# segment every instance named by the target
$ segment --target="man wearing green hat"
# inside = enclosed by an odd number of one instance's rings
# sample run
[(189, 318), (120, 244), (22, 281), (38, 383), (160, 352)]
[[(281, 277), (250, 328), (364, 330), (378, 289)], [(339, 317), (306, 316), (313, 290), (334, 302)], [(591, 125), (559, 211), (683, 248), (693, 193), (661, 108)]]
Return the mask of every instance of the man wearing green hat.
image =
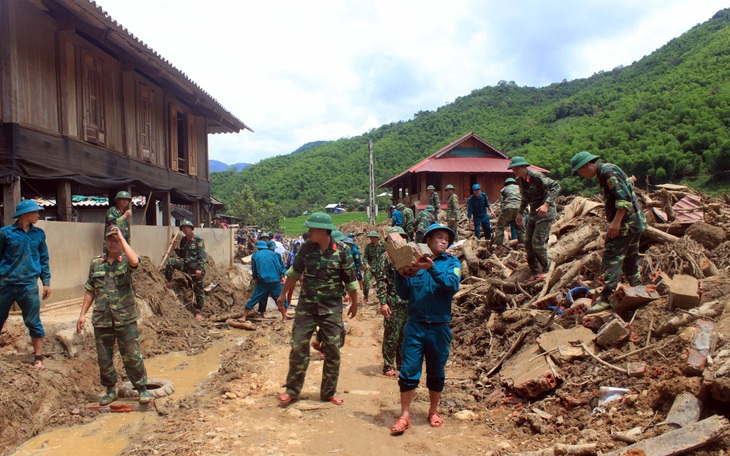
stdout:
[[(207, 262), (207, 255), (204, 240), (200, 237), (194, 234), (194, 225), (189, 220), (183, 220), (180, 225), (180, 229), (184, 235), (175, 251), (178, 257), (168, 259), (165, 269), (166, 278), (168, 282), (172, 280), (173, 271), (177, 269), (189, 275), (193, 282), (193, 290), (195, 298), (194, 309), (196, 319), (202, 320), (202, 309), (205, 299), (204, 283), (205, 269)], [(169, 242), (173, 243), (175, 238)]]
[[(383, 374), (390, 377), (396, 377), (403, 364), (402, 354), (403, 330), (407, 314), (407, 300), (399, 297), (396, 288), (396, 269), (385, 251), (378, 259), (380, 274), (377, 284), (377, 296), (380, 303), (380, 311), (384, 318), (384, 328), (382, 346), (383, 368)], [(389, 235), (396, 233), (405, 239), (405, 231), (399, 227), (393, 227), (388, 230)]]
[(384, 244), (380, 240), (380, 236), (378, 232), (374, 230), (368, 234), (369, 244), (365, 246), (363, 254), (364, 284), (364, 289), (363, 289), (365, 301), (368, 301), (370, 287), (372, 279), (377, 283), (380, 279), (381, 272), (379, 268), (380, 260), (379, 262), (380, 257), (384, 254), (385, 250)]
[(110, 208), (107, 212), (105, 226), (105, 231), (108, 226), (114, 225), (119, 227), (126, 241), (131, 245), (131, 228), (132, 214), (130, 208), (130, 203), (132, 198), (130, 193), (126, 191), (120, 191), (116, 194), (115, 201), (115, 205)]
[(396, 207), (398, 210), (402, 212), (402, 217), (403, 221), (402, 226), (405, 233), (410, 233), (410, 236), (407, 235), (407, 240), (411, 241), (413, 236), (415, 217), (413, 210), (409, 207), (405, 206), (403, 203), (399, 203)]
[(609, 300), (618, 287), (622, 271), (631, 286), (642, 285), (638, 264), (640, 235), (647, 227), (644, 213), (637, 199), (632, 182), (618, 166), (610, 163), (602, 163), (598, 161), (600, 157), (585, 151), (576, 154), (571, 160), (572, 173), (588, 179), (597, 178), (604, 195), (606, 216), (609, 223), (606, 238), (602, 265), (604, 286), (600, 299), (590, 308), (589, 313), (596, 313), (610, 308)]
[(296, 308), (292, 330), (289, 369), (286, 381), (286, 391), (278, 396), (278, 400), (281, 405), (286, 405), (297, 399), (301, 392), (309, 362), (309, 344), (316, 327), (322, 340), (321, 350), (325, 357), (319, 398), (340, 406), (344, 401), (336, 393), (340, 367), (340, 353), (343, 306), (342, 297), (346, 289), (351, 302), (348, 313), (351, 319), (355, 317), (358, 307), (358, 285), (353, 258), (348, 247), (341, 241), (335, 241), (332, 237), (332, 232), (336, 229), (329, 214), (319, 212), (311, 214), (305, 225), (309, 230), (310, 241), (303, 245), (294, 261), (294, 265), (287, 271), (287, 277), (281, 294), (277, 300), (277, 305), (282, 314), (282, 319), (286, 320), (285, 298), (289, 289), (303, 276), (303, 281), (298, 304)]
[(7, 319), (13, 302), (17, 302), (22, 311), (23, 321), (29, 332), (34, 352), (34, 367), (44, 368), (42, 350), (45, 333), (40, 318), (40, 303), (38, 285), (38, 281), (40, 277), (43, 289), (42, 298), (46, 299), (51, 295), (49, 258), (45, 232), (41, 229), (34, 226), (39, 218), (39, 211), (44, 210), (32, 200), (24, 200), (19, 203), (13, 216), (17, 221), (13, 224), (0, 228), (0, 332)]
[(416, 217), (415, 236), (415, 242), (420, 243), (422, 242), (425, 233), (429, 226), (430, 226), (436, 221), (433, 215), (434, 207), (431, 205), (427, 205), (424, 210), (420, 211)]
[(513, 171), (521, 191), (522, 200), (516, 222), (519, 226), (522, 221), (522, 215), (529, 205), (530, 210), (528, 222), (526, 227), (525, 248), (531, 276), (527, 279), (527, 283), (540, 281), (545, 279), (549, 264), (547, 243), (549, 238), (551, 227), (557, 215), (555, 201), (560, 191), (560, 185), (540, 172), (527, 168), (531, 165), (521, 156), (514, 156), (507, 168)]
[(439, 194), (434, 190), (436, 190), (434, 185), (427, 185), (427, 192), (430, 205), (434, 207), (433, 215), (436, 221), (438, 217), (440, 209), (440, 199)]
[(454, 232), (455, 238), (455, 242), (458, 241), (458, 229), (459, 207), (459, 199), (455, 192), (453, 185), (449, 184), (444, 188), (448, 197), (446, 213), (448, 227)]
[(501, 210), (497, 222), (494, 235), (494, 243), (497, 245), (502, 245), (504, 240), (504, 230), (509, 225), (511, 229), (512, 237), (518, 239), (519, 243), (524, 244), (525, 230), (523, 224), (516, 224), (516, 218), (520, 213), (521, 199), (521, 191), (514, 178), (507, 178), (504, 183), (504, 188), (500, 191), (501, 205)]

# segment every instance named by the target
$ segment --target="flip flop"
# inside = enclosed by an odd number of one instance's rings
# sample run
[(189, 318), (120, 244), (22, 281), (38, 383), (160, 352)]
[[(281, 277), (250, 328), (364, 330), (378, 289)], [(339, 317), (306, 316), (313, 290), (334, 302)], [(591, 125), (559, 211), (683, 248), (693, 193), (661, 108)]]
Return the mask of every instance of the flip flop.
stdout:
[(297, 400), (297, 398), (287, 393), (281, 393), (277, 398), (278, 402), (282, 405), (287, 405)]
[(428, 417), (429, 423), (431, 427), (441, 427), (443, 424), (443, 420), (438, 413), (439, 412), (435, 412), (433, 413), (428, 415)]
[(390, 432), (391, 430), (391, 435), (400, 435), (404, 433), (404, 431), (411, 428), (411, 423), (409, 419), (402, 417), (404, 416), (399, 416), (395, 424), (391, 427)]
[(398, 372), (394, 369), (391, 368), (383, 374), (387, 376), (390, 377), (396, 377), (398, 376)]
[(34, 361), (33, 366), (36, 368), (41, 369), (45, 369), (44, 362), (43, 363), (44, 358), (43, 355), (35, 355), (34, 357)]
[(325, 400), (331, 402), (332, 404), (340, 406), (343, 405), (344, 401), (342, 398), (336, 396), (332, 396), (331, 398)]

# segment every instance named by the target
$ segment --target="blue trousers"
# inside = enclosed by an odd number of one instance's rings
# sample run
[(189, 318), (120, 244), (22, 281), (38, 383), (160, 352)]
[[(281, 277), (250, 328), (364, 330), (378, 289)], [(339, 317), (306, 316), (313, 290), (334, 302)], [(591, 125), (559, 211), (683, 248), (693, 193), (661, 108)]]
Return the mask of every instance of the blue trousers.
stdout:
[(246, 309), (252, 309), (258, 303), (258, 310), (261, 314), (265, 312), (269, 295), (275, 300), (277, 300), (282, 290), (282, 283), (278, 282), (262, 283), (257, 283), (256, 287), (253, 292), (251, 297), (246, 305)]
[(403, 361), (403, 366), (399, 374), (399, 385), (401, 393), (416, 389), (420, 380), (424, 358), (426, 363), (427, 386), (430, 391), (441, 392), (444, 386), (445, 378), (445, 372), (444, 368), (450, 354), (450, 344), (452, 336), (450, 326), (446, 324), (432, 324), (415, 322), (409, 319), (404, 328), (402, 351)]
[(485, 213), (483, 216), (473, 215), (473, 221), (475, 230), (475, 234), (478, 239), (482, 238), (481, 237), (481, 232), (480, 228), (484, 229), (484, 235), (487, 240), (491, 240), (492, 236), (492, 231), (489, 216)]
[(28, 329), (31, 338), (43, 338), (45, 334), (40, 318), (40, 302), (39, 291), (37, 283), (29, 284), (5, 284), (0, 285), (0, 331), (1, 331), (8, 317), (13, 302), (17, 302), (21, 309), (24, 323)]

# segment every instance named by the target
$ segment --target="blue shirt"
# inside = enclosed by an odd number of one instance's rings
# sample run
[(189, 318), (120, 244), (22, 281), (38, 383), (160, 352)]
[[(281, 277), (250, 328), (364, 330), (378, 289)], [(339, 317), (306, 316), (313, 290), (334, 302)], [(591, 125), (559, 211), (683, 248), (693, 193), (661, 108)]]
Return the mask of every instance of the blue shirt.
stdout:
[(471, 218), (473, 214), (476, 217), (482, 218), (486, 213), (487, 208), (491, 206), (490, 205), (487, 195), (483, 192), (481, 192), (479, 197), (477, 197), (473, 193), (468, 200), (468, 214), (467, 219)]
[(403, 217), (402, 212), (398, 210), (394, 210), (392, 213), (392, 226), (402, 226), (403, 222)]
[(17, 223), (0, 228), (0, 283), (7, 284), (27, 285), (36, 283), (40, 276), (43, 286), (50, 286), (50, 272), (48, 251), (45, 232), (41, 229), (31, 225), (26, 233)]
[(433, 259), (434, 266), (426, 270), (420, 270), (415, 277), (409, 278), (397, 274), (396, 288), (400, 298), (408, 301), (408, 320), (424, 323), (449, 323), (451, 319), (451, 305), (453, 297), (460, 287), (461, 274), (460, 263), (455, 255), (441, 254)]
[(355, 266), (358, 270), (360, 268), (362, 264), (360, 250), (359, 252), (359, 247), (355, 244), (348, 244), (352, 253), (354, 260)]
[(267, 283), (272, 283), (280, 281), (284, 272), (282, 261), (280, 255), (270, 250), (260, 250), (252, 255), (252, 274), (255, 280), (260, 284)]

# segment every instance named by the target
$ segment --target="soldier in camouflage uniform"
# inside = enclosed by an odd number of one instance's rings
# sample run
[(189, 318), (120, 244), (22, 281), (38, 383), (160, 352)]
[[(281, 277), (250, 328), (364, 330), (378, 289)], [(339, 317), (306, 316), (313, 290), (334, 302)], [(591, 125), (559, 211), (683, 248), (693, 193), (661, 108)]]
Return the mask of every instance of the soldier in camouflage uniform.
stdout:
[(329, 215), (319, 212), (311, 215), (305, 224), (309, 229), (310, 240), (301, 247), (292, 267), (288, 271), (283, 290), (277, 301), (277, 305), (282, 314), (282, 319), (286, 321), (285, 296), (289, 289), (303, 276), (303, 281), (298, 304), (296, 308), (292, 330), (289, 370), (286, 381), (286, 391), (277, 397), (280, 404), (285, 405), (297, 399), (301, 392), (310, 358), (309, 342), (316, 328), (319, 327), (319, 334), (322, 339), (321, 351), (325, 355), (320, 393), (321, 400), (331, 402), (336, 405), (341, 405), (344, 401), (335, 395), (339, 376), (343, 305), (342, 298), (345, 289), (350, 299), (348, 315), (352, 318), (356, 316), (358, 305), (358, 285), (353, 258), (348, 247), (342, 241), (335, 241), (332, 237), (332, 231), (336, 229)]
[(622, 271), (631, 286), (642, 285), (638, 264), (640, 235), (647, 227), (645, 216), (635, 194), (633, 185), (621, 168), (613, 164), (597, 162), (600, 157), (583, 151), (576, 154), (571, 160), (572, 173), (588, 179), (597, 177), (604, 195), (606, 216), (609, 223), (608, 227), (602, 265), (604, 286), (600, 299), (590, 308), (589, 313), (596, 313), (610, 308), (609, 300), (617, 289)]
[(380, 270), (380, 257), (384, 254), (385, 250), (384, 244), (380, 240), (380, 236), (377, 231), (373, 230), (368, 235), (370, 243), (365, 246), (363, 256), (364, 282), (364, 292), (365, 300), (367, 301), (372, 280), (374, 279), (376, 283), (380, 280), (381, 271)]
[[(165, 274), (168, 282), (172, 280), (172, 275), (174, 270), (179, 270), (189, 275), (193, 282), (193, 289), (195, 298), (194, 309), (196, 319), (202, 320), (201, 310), (204, 304), (205, 298), (204, 284), (205, 268), (207, 261), (207, 256), (203, 239), (198, 236), (193, 234), (194, 228), (193, 224), (187, 220), (183, 220), (180, 225), (180, 229), (184, 234), (184, 238), (179, 242), (179, 247), (174, 249), (179, 258), (170, 258), (167, 262), (165, 268)], [(174, 242), (174, 238), (170, 242)]]
[(424, 234), (428, 228), (431, 224), (435, 223), (435, 218), (433, 214), (434, 207), (428, 204), (423, 211), (419, 212), (416, 218), (415, 235), (415, 242), (422, 243), (423, 241)]
[[(119, 227), (126, 241), (131, 245), (131, 224), (132, 216), (130, 208), (131, 194), (126, 191), (120, 191), (116, 194), (115, 201), (115, 205), (113, 206), (107, 211), (104, 230), (113, 225)], [(106, 253), (106, 247), (104, 243), (103, 249), (103, 253)]]
[(551, 227), (557, 215), (555, 201), (560, 191), (560, 185), (540, 172), (528, 169), (529, 164), (522, 156), (516, 156), (511, 159), (508, 169), (512, 169), (517, 177), (517, 181), (521, 191), (522, 201), (516, 223), (520, 224), (522, 220), (522, 215), (529, 205), (530, 209), (529, 218), (526, 228), (525, 248), (531, 275), (526, 282), (533, 282), (544, 280), (549, 264), (547, 244)]
[(106, 393), (99, 402), (101, 406), (107, 405), (117, 399), (116, 388), (117, 376), (114, 366), (114, 345), (116, 341), (127, 375), (133, 386), (139, 393), (139, 403), (144, 404), (149, 403), (151, 399), (147, 391), (147, 376), (138, 341), (139, 333), (136, 321), (141, 317), (136, 305), (131, 275), (139, 266), (139, 258), (126, 241), (118, 227), (110, 226), (106, 230), (105, 242), (108, 253), (92, 259), (86, 284), (81, 312), (77, 321), (77, 332), (81, 333), (85, 324), (87, 311), (94, 304), (92, 316), (100, 373), (100, 379), (102, 386), (106, 387)]
[[(383, 364), (383, 373), (387, 376), (396, 377), (402, 366), (402, 353), (403, 331), (407, 315), (407, 300), (402, 299), (398, 296), (396, 288), (396, 270), (386, 253), (378, 258), (379, 268), (381, 272), (377, 285), (377, 295), (381, 305), (380, 311), (384, 318), (384, 330), (382, 348)], [(392, 227), (387, 234), (397, 233), (404, 237), (404, 231), (398, 227)]]
[(435, 221), (438, 221), (438, 217), (441, 205), (440, 200), (439, 194), (435, 191), (435, 187), (433, 185), (429, 185), (427, 188), (428, 199), (429, 203), (434, 209), (433, 214)]
[(397, 207), (402, 212), (403, 222), (402, 227), (406, 235), (407, 241), (412, 241), (413, 239), (415, 216), (412, 209), (410, 207), (406, 207), (403, 203), (399, 203)]
[(513, 233), (513, 237), (516, 237), (520, 243), (524, 244), (525, 236), (525, 229), (523, 224), (516, 224), (517, 217), (520, 213), (520, 208), (522, 199), (520, 188), (514, 178), (507, 178), (504, 183), (504, 186), (500, 193), (501, 203), (501, 211), (498, 218), (494, 236), (494, 243), (502, 246), (504, 238), (504, 230), (509, 225)]
[(459, 208), (459, 199), (455, 192), (453, 185), (449, 184), (444, 187), (448, 197), (446, 215), (447, 213), (447, 224), (450, 229), (455, 233), (454, 242), (458, 241), (458, 230)]

